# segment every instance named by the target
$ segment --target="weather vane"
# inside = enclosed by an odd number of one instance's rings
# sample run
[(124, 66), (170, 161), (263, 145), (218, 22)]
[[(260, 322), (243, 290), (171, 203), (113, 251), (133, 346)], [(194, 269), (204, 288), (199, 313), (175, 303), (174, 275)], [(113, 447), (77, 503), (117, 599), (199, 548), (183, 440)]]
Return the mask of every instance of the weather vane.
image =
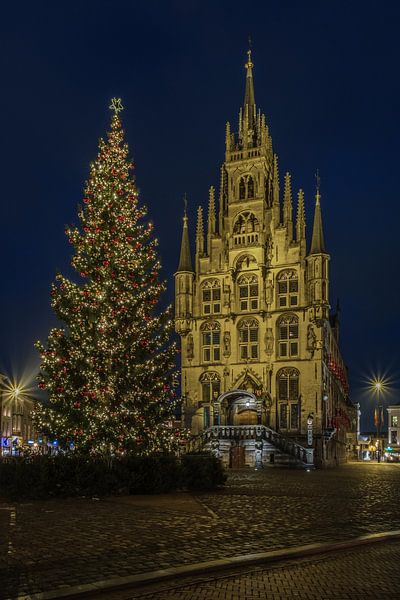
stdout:
[(318, 195), (320, 192), (320, 182), (319, 169), (317, 169), (316, 172), (315, 176), (316, 180), (316, 185)]
[(109, 108), (117, 114), (123, 110), (122, 102), (121, 98), (117, 98), (116, 97), (112, 98)]
[(250, 34), (248, 37), (248, 49), (247, 53), (248, 57), (248, 61), (246, 65), (246, 67), (252, 67), (253, 65), (252, 60), (251, 62), (252, 44), (252, 40)]
[(183, 197), (184, 203), (184, 212), (186, 216), (187, 210), (187, 203), (188, 205), (187, 199), (187, 195), (185, 191), (184, 195), (184, 199)]

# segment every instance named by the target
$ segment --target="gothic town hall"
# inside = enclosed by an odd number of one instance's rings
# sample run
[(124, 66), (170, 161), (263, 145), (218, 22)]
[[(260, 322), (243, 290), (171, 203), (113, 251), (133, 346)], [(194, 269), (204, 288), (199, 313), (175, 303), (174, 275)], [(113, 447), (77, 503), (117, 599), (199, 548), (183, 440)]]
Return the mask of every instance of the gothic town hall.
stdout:
[(210, 188), (207, 216), (203, 217), (203, 207), (198, 207), (194, 263), (190, 251), (188, 218), (185, 211), (179, 265), (175, 275), (176, 329), (181, 338), (181, 377), (183, 422), (191, 431), (198, 446), (212, 450), (229, 466), (265, 466), (282, 463), (332, 465), (344, 461), (346, 454), (346, 433), (350, 430), (353, 411), (349, 400), (346, 370), (339, 350), (339, 314), (330, 314), (329, 264), (330, 258), (324, 240), (320, 191), (317, 183), (311, 241), (307, 243), (304, 191), (294, 192), (288, 171), (281, 182), (278, 163), (265, 117), (256, 106), (253, 79), (253, 64), (250, 50), (247, 59), (244, 103), (240, 110), (237, 133), (227, 122), (225, 160), (221, 166), (218, 205), (214, 186)]

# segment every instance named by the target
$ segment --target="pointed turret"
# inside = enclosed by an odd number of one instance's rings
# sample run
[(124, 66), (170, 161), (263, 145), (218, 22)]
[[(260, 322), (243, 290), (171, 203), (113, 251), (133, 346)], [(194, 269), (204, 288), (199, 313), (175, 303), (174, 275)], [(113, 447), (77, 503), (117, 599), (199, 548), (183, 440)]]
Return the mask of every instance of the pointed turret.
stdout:
[(274, 217), (274, 221), (276, 228), (280, 223), (280, 191), (279, 176), (278, 155), (274, 154), (273, 179), (273, 199)]
[(226, 135), (225, 140), (226, 148), (226, 152), (229, 152), (231, 149), (231, 131), (230, 124), (228, 121), (226, 124)]
[(192, 266), (192, 262), (190, 248), (188, 227), (187, 206), (186, 193), (185, 196), (185, 204), (183, 220), (183, 227), (179, 265), (175, 277), (175, 328), (178, 333), (183, 336), (187, 335), (191, 327), (191, 318), (193, 310), (193, 289), (194, 271)]
[(284, 191), (283, 216), (283, 223), (287, 230), (287, 236), (289, 243), (293, 240), (293, 212), (292, 201), (291, 180), (291, 176), (289, 172), (286, 172), (285, 176)]
[(216, 228), (215, 205), (215, 189), (212, 185), (209, 189), (209, 194), (208, 217), (208, 232), (212, 234), (216, 234)]
[(185, 204), (183, 220), (183, 226), (181, 246), (179, 265), (177, 271), (178, 272), (193, 272), (189, 239), (188, 224), (187, 210), (187, 206), (186, 197), (185, 198)]
[(209, 190), (209, 198), (208, 215), (207, 238), (207, 252), (210, 257), (211, 254), (211, 238), (215, 235), (216, 231), (216, 226), (215, 203), (215, 189), (212, 185)]
[(196, 241), (196, 257), (203, 256), (204, 252), (204, 235), (203, 214), (203, 210), (201, 206), (198, 207), (197, 216)]
[[(317, 171), (316, 178), (316, 199), (312, 238), (310, 252), (307, 257), (307, 274), (309, 298), (314, 308), (315, 314), (315, 318), (329, 318), (329, 256), (326, 251), (323, 233), (320, 200), (320, 179)], [(336, 321), (336, 316), (332, 322), (334, 333), (336, 335), (335, 325)]]
[(320, 202), (320, 185), (319, 178), (317, 175), (317, 179), (316, 202), (315, 207), (313, 229), (311, 247), (310, 254), (315, 254), (326, 253), (323, 230), (322, 220), (322, 216)]
[(305, 217), (304, 194), (303, 190), (301, 188), (298, 193), (297, 221), (296, 224), (296, 242), (302, 242), (305, 238), (305, 230), (306, 226)]

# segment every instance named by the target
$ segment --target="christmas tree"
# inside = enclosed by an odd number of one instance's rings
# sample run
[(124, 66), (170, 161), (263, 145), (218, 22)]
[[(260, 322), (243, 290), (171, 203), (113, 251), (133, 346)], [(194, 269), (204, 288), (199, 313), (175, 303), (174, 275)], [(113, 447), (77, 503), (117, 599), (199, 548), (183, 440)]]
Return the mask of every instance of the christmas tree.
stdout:
[(38, 430), (77, 450), (111, 454), (128, 452), (141, 455), (173, 449), (175, 436), (168, 422), (174, 412), (174, 360), (177, 348), (170, 340), (173, 325), (170, 309), (157, 314), (155, 310), (165, 286), (159, 279), (160, 264), (156, 251), (157, 241), (153, 236), (151, 223), (144, 220), (146, 209), (138, 204), (138, 192), (132, 174), (133, 165), (129, 158), (119, 114), (122, 108), (120, 99), (113, 99), (111, 106), (113, 113), (108, 141), (100, 140), (97, 160), (91, 164), (89, 180), (85, 188), (83, 204), (78, 211), (80, 226), (67, 228), (66, 233), (74, 249), (71, 264), (83, 280), (78, 284), (58, 273), (51, 292), (53, 309), (64, 326), (50, 330), (46, 346), (36, 343), (42, 357), (38, 386), (47, 391), (48, 400), (37, 407), (35, 418)]

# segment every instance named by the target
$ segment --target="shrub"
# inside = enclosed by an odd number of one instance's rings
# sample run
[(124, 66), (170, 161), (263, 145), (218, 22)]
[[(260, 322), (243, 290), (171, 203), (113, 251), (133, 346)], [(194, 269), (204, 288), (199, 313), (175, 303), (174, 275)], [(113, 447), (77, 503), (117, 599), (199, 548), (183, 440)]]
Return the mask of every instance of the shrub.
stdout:
[(224, 484), (226, 480), (226, 475), (221, 462), (214, 456), (208, 453), (195, 453), (184, 455), (181, 460), (182, 476), (183, 485), (190, 490), (209, 490)]
[(184, 455), (181, 460), (173, 455), (156, 455), (141, 457), (128, 455), (123, 457), (104, 458), (74, 453), (64, 455), (17, 457), (0, 460), (0, 497), (16, 500), (21, 499), (42, 499), (52, 497), (85, 496), (100, 496), (130, 494), (149, 494), (164, 493), (183, 488), (193, 490), (211, 489), (223, 484), (226, 478), (220, 462), (213, 456), (204, 454)]

